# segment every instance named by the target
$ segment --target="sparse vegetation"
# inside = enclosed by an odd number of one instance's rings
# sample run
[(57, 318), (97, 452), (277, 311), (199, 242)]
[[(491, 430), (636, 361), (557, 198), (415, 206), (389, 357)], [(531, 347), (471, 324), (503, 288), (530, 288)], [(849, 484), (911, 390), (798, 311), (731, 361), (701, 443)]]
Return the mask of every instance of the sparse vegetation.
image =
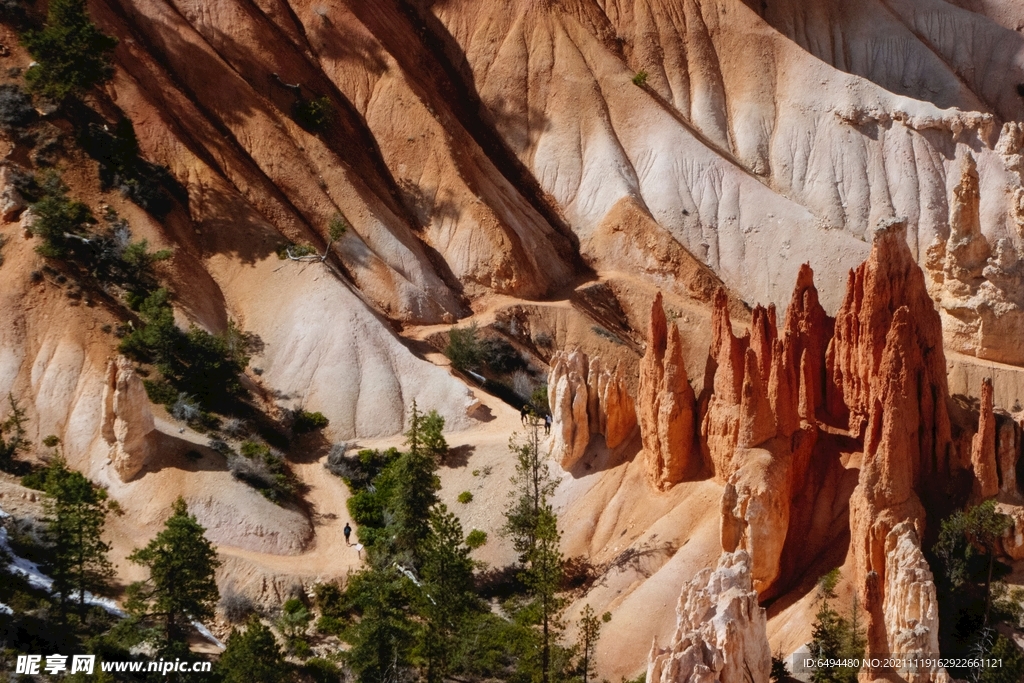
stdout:
[(459, 503), (464, 504), (470, 503), (473, 499), (473, 494), (469, 491), (464, 491), (459, 494), (457, 499)]
[(9, 472), (13, 470), (16, 457), (20, 454), (27, 452), (31, 447), (31, 441), (28, 440), (26, 426), (28, 421), (25, 410), (12, 394), (8, 394), (7, 400), (9, 411), (5, 420), (0, 423), (0, 470)]
[(648, 78), (648, 73), (644, 70), (640, 70), (633, 76), (632, 81), (635, 85), (642, 88), (646, 85)]
[(228, 467), (233, 477), (248, 484), (257, 490), (270, 501), (280, 504), (291, 500), (299, 491), (298, 482), (281, 453), (264, 443), (250, 440), (241, 444), (240, 455), (228, 453)]
[(321, 132), (327, 128), (333, 117), (333, 111), (330, 100), (326, 95), (310, 99), (299, 98), (293, 106), (293, 117), (298, 124), (307, 130), (313, 132)]
[(0, 130), (7, 132), (17, 131), (31, 123), (36, 118), (36, 112), (28, 95), (17, 84), (2, 84), (0, 88)]

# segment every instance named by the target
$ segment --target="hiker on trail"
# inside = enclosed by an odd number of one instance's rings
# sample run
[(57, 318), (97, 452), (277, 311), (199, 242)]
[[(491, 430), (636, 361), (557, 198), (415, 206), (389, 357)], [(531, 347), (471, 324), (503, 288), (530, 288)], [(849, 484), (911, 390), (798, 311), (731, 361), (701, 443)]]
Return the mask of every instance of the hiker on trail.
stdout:
[(527, 419), (529, 415), (530, 409), (529, 405), (524, 404), (520, 411), (521, 419), (521, 423), (525, 426)]
[(350, 537), (352, 530), (351, 524), (347, 522), (343, 530), (346, 542), (346, 545), (350, 545)]
[(552, 423), (552, 418), (550, 414), (545, 414), (544, 419), (545, 435), (550, 434), (550, 431)]

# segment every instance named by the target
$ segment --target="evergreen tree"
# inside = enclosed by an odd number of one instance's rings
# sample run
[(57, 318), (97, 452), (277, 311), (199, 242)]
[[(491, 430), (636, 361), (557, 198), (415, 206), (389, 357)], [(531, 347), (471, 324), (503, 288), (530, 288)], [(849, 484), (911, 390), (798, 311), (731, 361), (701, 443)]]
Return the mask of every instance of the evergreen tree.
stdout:
[(579, 670), (583, 683), (587, 683), (592, 678), (596, 676), (596, 670), (595, 658), (597, 641), (599, 637), (602, 622), (606, 623), (611, 620), (611, 612), (605, 612), (599, 619), (591, 606), (587, 603), (577, 623), (579, 632), (579, 642), (578, 647), (580, 654)]
[(25, 411), (10, 393), (7, 399), (11, 410), (6, 420), (0, 423), (0, 470), (6, 471), (11, 469), (18, 454), (28, 451), (31, 447), (31, 442), (27, 439), (25, 426), (27, 419)]
[(424, 542), (421, 569), (422, 583), (419, 601), (419, 612), (423, 619), (421, 650), (427, 664), (426, 679), (429, 683), (437, 683), (445, 679), (451, 671), (453, 660), (468, 617), (477, 606), (478, 601), (473, 591), (473, 575), (474, 563), (470, 556), (470, 549), (465, 545), (462, 527), (457, 517), (439, 503), (430, 513), (430, 532)]
[[(834, 570), (819, 580), (819, 593), (821, 601), (812, 629), (812, 640), (809, 646), (811, 656), (816, 659), (851, 660), (858, 660), (863, 657), (866, 641), (865, 637), (859, 626), (858, 605), (854, 600), (852, 620), (842, 616), (832, 606), (830, 602), (836, 598), (835, 588), (839, 579), (839, 570)], [(815, 683), (856, 683), (859, 667), (836, 666), (818, 668), (812, 673), (811, 680)]]
[(53, 546), (53, 556), (51, 572), (53, 580), (53, 594), (58, 603), (61, 619), (65, 619), (68, 603), (77, 594), (78, 617), (84, 623), (86, 619), (85, 592), (100, 593), (106, 588), (113, 573), (112, 565), (107, 557), (110, 547), (101, 538), (107, 515), (106, 492), (95, 486), (79, 472), (68, 469), (63, 459), (57, 455), (49, 466), (45, 481), (46, 536)]
[(511, 501), (505, 512), (506, 521), (502, 531), (512, 540), (513, 546), (520, 556), (520, 562), (525, 564), (537, 541), (537, 530), (540, 524), (540, 517), (547, 500), (554, 493), (555, 483), (551, 478), (547, 464), (540, 452), (539, 425), (535, 423), (529, 436), (524, 440), (514, 437), (510, 441), (509, 447), (516, 458), (516, 472), (512, 480), (513, 487), (510, 493)]
[(985, 602), (983, 627), (988, 627), (991, 607), (991, 583), (999, 539), (1012, 524), (1011, 518), (997, 511), (995, 499), (990, 499), (965, 511), (959, 511), (942, 522), (939, 539), (933, 550), (943, 562), (947, 579), (953, 589), (958, 589), (971, 582), (973, 573), (971, 567), (976, 559), (984, 561), (986, 568), (983, 591)]
[(43, 31), (27, 31), (21, 39), (37, 63), (25, 75), (29, 89), (59, 103), (71, 95), (79, 96), (98, 84), (109, 80), (113, 73), (110, 54), (118, 40), (102, 33), (92, 22), (89, 16), (85, 0), (51, 0)]
[(254, 614), (249, 619), (243, 631), (233, 630), (227, 642), (226, 647), (216, 667), (223, 683), (280, 683), (289, 680), (288, 667), (281, 650), (272, 632)]
[(142, 617), (156, 617), (163, 620), (165, 638), (169, 641), (184, 639), (187, 621), (212, 618), (219, 596), (214, 573), (220, 564), (213, 546), (204, 536), (205, 530), (188, 511), (185, 502), (180, 496), (172, 506), (173, 515), (165, 522), (165, 528), (145, 547), (134, 551), (127, 559), (150, 569), (149, 580), (134, 583), (129, 587), (126, 605), (130, 613)]
[(377, 564), (351, 577), (345, 598), (359, 618), (344, 632), (343, 639), (352, 646), (345, 654), (346, 662), (361, 683), (395, 683), (406, 678), (411, 666), (416, 628), (409, 616), (410, 597), (416, 586), (392, 564), (382, 565)]
[(438, 462), (443, 464), (448, 454), (448, 446), (443, 434), (445, 422), (444, 418), (438, 414), (436, 410), (432, 410), (422, 418), (421, 444), (424, 451)]

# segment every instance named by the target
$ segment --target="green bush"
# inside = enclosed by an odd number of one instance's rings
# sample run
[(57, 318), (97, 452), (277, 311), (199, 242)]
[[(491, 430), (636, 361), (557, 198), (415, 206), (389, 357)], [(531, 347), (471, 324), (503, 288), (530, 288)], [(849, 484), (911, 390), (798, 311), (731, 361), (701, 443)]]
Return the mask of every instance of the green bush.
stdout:
[(114, 71), (110, 55), (118, 40), (100, 32), (90, 19), (85, 0), (50, 0), (46, 22), (41, 31), (31, 30), (22, 34), (22, 41), (36, 62), (25, 74), (29, 89), (59, 104), (70, 96), (79, 96), (98, 84), (109, 80)]
[(97, 223), (91, 212), (85, 204), (70, 199), (66, 194), (67, 188), (56, 173), (48, 173), (41, 182), (42, 198), (30, 206), (37, 218), (31, 229), (34, 234), (42, 238), (43, 244), (37, 247), (37, 252), (46, 257), (62, 259), (67, 257), (72, 253), (74, 236), (82, 233), (85, 226)]
[(473, 499), (473, 494), (469, 491), (464, 491), (459, 494), (457, 499), (459, 503), (466, 504), (470, 503)]
[(324, 428), (328, 425), (329, 421), (321, 412), (308, 412), (303, 409), (297, 409), (294, 414), (294, 419), (292, 429), (295, 434), (303, 434), (311, 432), (315, 430)]
[(444, 352), (454, 368), (460, 371), (475, 370), (480, 365), (482, 358), (482, 351), (478, 336), (478, 328), (475, 322), (466, 328), (452, 328), (449, 332), (449, 340)]
[(643, 87), (646, 85), (648, 78), (648, 73), (642, 69), (641, 71), (637, 72), (632, 79), (632, 81), (635, 85), (639, 87)]
[(478, 529), (474, 529), (466, 536), (466, 545), (472, 549), (476, 549), (486, 544), (487, 540), (487, 533)]
[(303, 98), (298, 99), (293, 106), (293, 112), (294, 118), (299, 125), (312, 132), (320, 132), (328, 126), (333, 117), (333, 112), (330, 100), (326, 95), (321, 97), (307, 100)]
[(341, 679), (341, 670), (334, 664), (328, 660), (321, 658), (311, 658), (303, 665), (303, 671), (312, 679), (314, 683), (338, 683)]

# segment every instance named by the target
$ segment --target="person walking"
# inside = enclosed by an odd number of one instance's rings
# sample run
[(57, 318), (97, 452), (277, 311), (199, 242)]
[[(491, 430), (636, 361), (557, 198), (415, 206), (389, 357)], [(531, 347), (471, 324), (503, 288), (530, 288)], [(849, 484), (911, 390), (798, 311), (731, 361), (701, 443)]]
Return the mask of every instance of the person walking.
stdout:
[(524, 404), (520, 410), (521, 420), (522, 425), (526, 426), (527, 417), (529, 416), (530, 408), (528, 404)]
[(550, 434), (550, 431), (552, 423), (552, 416), (549, 414), (545, 414), (544, 419), (545, 434), (547, 435)]
[(352, 530), (351, 524), (347, 522), (343, 530), (346, 542), (346, 545), (351, 545), (350, 541), (350, 537)]

